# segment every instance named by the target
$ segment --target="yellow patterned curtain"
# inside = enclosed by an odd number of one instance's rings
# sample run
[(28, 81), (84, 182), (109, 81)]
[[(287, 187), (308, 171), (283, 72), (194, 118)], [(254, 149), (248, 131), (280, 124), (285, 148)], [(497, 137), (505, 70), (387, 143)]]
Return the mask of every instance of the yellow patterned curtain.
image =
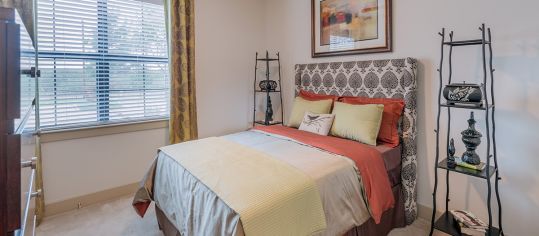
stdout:
[(169, 135), (169, 142), (172, 144), (196, 139), (198, 135), (196, 110), (195, 79), (195, 46), (194, 23), (194, 0), (164, 0), (166, 12), (169, 43), (169, 64), (171, 76), (171, 89)]

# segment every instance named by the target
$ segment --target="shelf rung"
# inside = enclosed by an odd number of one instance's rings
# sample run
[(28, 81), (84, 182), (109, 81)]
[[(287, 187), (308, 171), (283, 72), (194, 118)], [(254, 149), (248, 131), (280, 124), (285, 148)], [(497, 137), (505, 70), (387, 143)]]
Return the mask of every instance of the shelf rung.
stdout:
[(257, 61), (276, 61), (279, 59), (269, 58), (261, 58), (257, 59)]
[[(442, 103), (444, 104), (440, 104), (440, 106), (445, 107), (454, 108), (467, 109), (482, 110), (486, 110), (486, 106), (482, 105), (481, 106), (470, 104), (462, 104), (457, 103), (453, 104)], [(489, 109), (493, 108), (494, 106), (495, 105), (489, 104)]]
[[(283, 122), (279, 121), (276, 122), (272, 121), (271, 123), (270, 121), (268, 125), (276, 125), (283, 124)], [(263, 121), (255, 121), (256, 124), (262, 125), (266, 125), (267, 124)]]
[[(476, 170), (458, 166), (452, 169), (447, 166), (447, 159), (443, 160), (437, 164), (437, 168), (445, 169), (450, 171), (459, 173), (471, 176), (480, 178), (487, 179), (487, 170), (486, 166), (483, 170)], [(489, 179), (493, 176), (496, 171), (496, 167), (492, 166), (489, 167), (489, 172), (488, 177)]]
[(488, 41), (484, 41), (481, 39), (477, 39), (473, 40), (466, 40), (449, 42), (445, 42), (443, 43), (444, 45), (455, 46), (464, 46), (475, 45), (490, 44), (490, 42)]
[[(275, 91), (269, 91), (271, 93), (279, 93), (282, 91), (278, 90), (273, 90)], [(259, 90), (255, 90), (255, 92), (260, 92), (264, 93), (269, 92), (267, 91)]]
[[(450, 212), (445, 212), (444, 214), (437, 219), (434, 225), (434, 228), (450, 235), (457, 236), (461, 236), (455, 220)], [(500, 231), (497, 227), (492, 227), (489, 229), (490, 233), (486, 235), (500, 235)]]

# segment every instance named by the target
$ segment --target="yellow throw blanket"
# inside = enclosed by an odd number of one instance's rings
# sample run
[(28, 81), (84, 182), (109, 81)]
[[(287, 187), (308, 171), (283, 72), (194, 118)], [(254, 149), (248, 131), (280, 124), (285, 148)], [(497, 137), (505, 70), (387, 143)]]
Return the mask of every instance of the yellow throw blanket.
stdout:
[(226, 204), (240, 215), (244, 231), (247, 236), (280, 235), (310, 235), (324, 230), (326, 226), (326, 221), (319, 194), (314, 181), (304, 173), (290, 165), (251, 148), (221, 138), (213, 137), (165, 147), (159, 149), (171, 157), (172, 157), (181, 165), (220, 197)]

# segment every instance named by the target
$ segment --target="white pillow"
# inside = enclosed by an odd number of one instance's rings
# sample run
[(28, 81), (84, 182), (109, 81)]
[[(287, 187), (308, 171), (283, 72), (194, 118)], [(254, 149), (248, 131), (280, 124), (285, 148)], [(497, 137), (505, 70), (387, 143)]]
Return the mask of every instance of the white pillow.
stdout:
[(327, 136), (332, 126), (335, 115), (333, 114), (318, 114), (309, 112), (305, 112), (305, 114), (300, 126), (299, 129), (305, 131), (315, 133), (321, 135)]

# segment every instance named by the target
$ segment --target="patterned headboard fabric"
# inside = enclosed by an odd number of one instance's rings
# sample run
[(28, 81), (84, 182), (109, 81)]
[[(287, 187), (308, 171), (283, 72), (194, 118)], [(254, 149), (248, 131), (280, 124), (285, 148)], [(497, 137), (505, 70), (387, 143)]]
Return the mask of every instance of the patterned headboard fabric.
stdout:
[(404, 113), (400, 123), (400, 134), (402, 142), (402, 165), (401, 180), (405, 202), (405, 214), (407, 223), (411, 224), (417, 217), (417, 207), (416, 170), (417, 166), (416, 151), (416, 119), (417, 115), (416, 108), (416, 94), (417, 82), (416, 78), (417, 64), (415, 59), (407, 58), (403, 59), (339, 62), (308, 64), (299, 64), (295, 66), (295, 89), (296, 95), (300, 90), (304, 90), (319, 94), (328, 94), (340, 96), (356, 96), (378, 98), (397, 98), (404, 99), (405, 103)]

